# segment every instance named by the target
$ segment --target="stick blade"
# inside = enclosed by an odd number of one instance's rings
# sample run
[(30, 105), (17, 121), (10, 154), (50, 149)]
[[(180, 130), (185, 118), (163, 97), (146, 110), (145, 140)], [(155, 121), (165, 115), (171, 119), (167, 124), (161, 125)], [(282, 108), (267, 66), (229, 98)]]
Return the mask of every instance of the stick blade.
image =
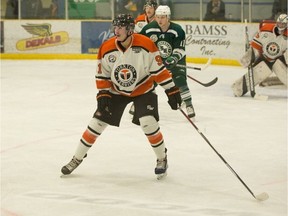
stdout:
[(218, 81), (218, 77), (215, 78), (211, 81), (207, 83), (206, 83), (202, 86), (208, 87), (213, 85)]
[(257, 100), (266, 101), (268, 100), (268, 96), (267, 95), (263, 95), (255, 94), (253, 98)]
[(255, 198), (259, 201), (264, 201), (268, 199), (269, 197), (269, 195), (265, 192), (264, 192), (260, 194), (255, 196)]
[(203, 71), (204, 70), (211, 64), (212, 58), (210, 57), (206, 63), (201, 69)]

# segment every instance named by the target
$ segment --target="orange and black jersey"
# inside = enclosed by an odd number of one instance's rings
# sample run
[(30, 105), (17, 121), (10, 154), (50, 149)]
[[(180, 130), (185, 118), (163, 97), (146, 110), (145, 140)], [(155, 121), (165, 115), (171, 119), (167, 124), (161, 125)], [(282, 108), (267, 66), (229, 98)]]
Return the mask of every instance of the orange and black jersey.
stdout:
[(149, 22), (148, 18), (145, 13), (144, 14), (140, 14), (137, 18), (136, 16), (135, 23), (135, 31), (136, 33), (140, 33), (140, 32), (144, 26), (148, 24)]
[(287, 49), (287, 32), (288, 34), (287, 27), (282, 34), (279, 34), (276, 24), (277, 23), (265, 23), (265, 25), (261, 25), (260, 31), (256, 34), (251, 42), (251, 46), (255, 49), (269, 61), (273, 61), (282, 56)]
[(99, 50), (97, 61), (96, 85), (99, 90), (108, 90), (115, 94), (119, 94), (132, 97), (141, 95), (154, 90), (154, 81), (165, 89), (168, 89), (174, 86), (174, 84), (171, 75), (162, 62), (159, 51), (154, 43), (148, 38), (139, 34), (133, 34), (131, 45), (124, 51), (119, 45), (115, 37), (111, 38), (102, 44)]

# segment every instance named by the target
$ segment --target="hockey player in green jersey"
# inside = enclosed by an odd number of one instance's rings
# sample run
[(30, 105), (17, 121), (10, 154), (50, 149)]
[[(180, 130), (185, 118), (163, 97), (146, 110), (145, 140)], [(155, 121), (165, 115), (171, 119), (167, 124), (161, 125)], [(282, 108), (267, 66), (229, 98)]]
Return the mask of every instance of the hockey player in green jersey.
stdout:
[(155, 16), (155, 21), (154, 21), (143, 27), (140, 33), (150, 38), (157, 46), (160, 51), (160, 54), (165, 65), (167, 69), (171, 71), (173, 79), (176, 85), (180, 90), (182, 99), (185, 104), (187, 112), (187, 115), (191, 118), (195, 117), (195, 112), (192, 103), (192, 99), (191, 94), (189, 88), (187, 84), (187, 75), (186, 68), (178, 67), (177, 64), (182, 65), (186, 65), (185, 42), (185, 33), (181, 26), (175, 23), (170, 21), (171, 11), (169, 7), (165, 5), (161, 5), (156, 9)]

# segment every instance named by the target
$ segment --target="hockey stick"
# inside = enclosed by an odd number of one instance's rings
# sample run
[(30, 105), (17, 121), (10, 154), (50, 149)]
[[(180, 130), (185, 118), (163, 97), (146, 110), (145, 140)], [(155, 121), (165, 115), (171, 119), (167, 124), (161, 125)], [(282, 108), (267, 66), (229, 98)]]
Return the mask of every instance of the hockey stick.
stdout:
[(266, 192), (260, 193), (262, 194), (254, 195), (254, 194), (251, 190), (240, 177), (236, 172), (223, 157), (222, 155), (218, 153), (218, 152), (209, 141), (206, 137), (198, 128), (195, 124), (187, 115), (182, 109), (180, 106), (179, 109), (181, 112), (192, 125), (202, 137), (208, 144), (219, 157), (225, 164), (230, 170), (240, 181), (254, 198), (259, 201), (264, 201), (268, 199), (269, 197), (269, 196)]
[[(254, 77), (252, 65), (252, 61), (251, 59), (250, 64), (249, 64), (248, 69), (249, 86), (251, 97), (255, 98), (254, 97), (256, 93), (255, 92), (254, 84), (255, 86)], [(248, 30), (247, 19), (245, 19), (245, 51), (247, 52), (250, 47), (249, 40)], [(253, 53), (252, 51), (251, 58), (252, 59)]]
[[(263, 101), (268, 99), (268, 96), (262, 95), (257, 94), (255, 90), (254, 73), (253, 74), (252, 60), (254, 57), (253, 51), (252, 50), (250, 65), (249, 63), (248, 69), (248, 73), (249, 89), (251, 97), (258, 100), (263, 100)], [(247, 19), (245, 19), (245, 51), (247, 52), (250, 47), (249, 41), (248, 28), (247, 23)]]
[(211, 64), (212, 58), (209, 58), (205, 65), (202, 67), (196, 67), (187, 65), (183, 65), (177, 64), (176, 66), (183, 68), (185, 68), (190, 69), (203, 71)]
[(187, 75), (187, 77), (196, 82), (205, 87), (208, 87), (213, 85), (218, 81), (218, 77), (215, 78), (211, 81), (207, 83), (200, 82), (200, 81), (196, 79), (189, 75)]

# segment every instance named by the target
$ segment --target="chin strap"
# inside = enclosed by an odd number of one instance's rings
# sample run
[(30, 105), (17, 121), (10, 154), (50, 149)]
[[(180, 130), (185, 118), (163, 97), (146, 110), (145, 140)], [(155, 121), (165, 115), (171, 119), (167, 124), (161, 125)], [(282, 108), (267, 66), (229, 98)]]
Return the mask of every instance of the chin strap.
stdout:
[[(126, 38), (122, 41), (118, 41), (121, 43), (125, 42), (133, 33), (134, 32), (129, 31), (126, 36)], [(130, 33), (130, 34), (129, 35), (129, 33)]]

